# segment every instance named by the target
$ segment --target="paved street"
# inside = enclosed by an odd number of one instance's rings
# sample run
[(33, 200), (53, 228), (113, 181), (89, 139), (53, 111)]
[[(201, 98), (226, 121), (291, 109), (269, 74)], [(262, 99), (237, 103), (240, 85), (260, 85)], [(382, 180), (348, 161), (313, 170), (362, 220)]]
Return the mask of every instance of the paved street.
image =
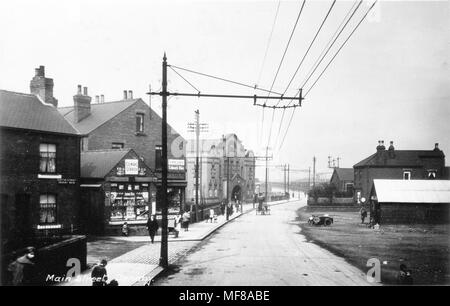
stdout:
[(347, 263), (342, 259), (315, 245), (306, 241), (297, 224), (295, 211), (304, 203), (297, 201), (273, 206), (271, 215), (257, 215), (251, 212), (231, 222), (195, 247), (188, 255), (178, 262), (173, 273), (156, 281), (154, 285), (190, 285), (194, 286), (229, 285), (368, 285), (363, 272)]

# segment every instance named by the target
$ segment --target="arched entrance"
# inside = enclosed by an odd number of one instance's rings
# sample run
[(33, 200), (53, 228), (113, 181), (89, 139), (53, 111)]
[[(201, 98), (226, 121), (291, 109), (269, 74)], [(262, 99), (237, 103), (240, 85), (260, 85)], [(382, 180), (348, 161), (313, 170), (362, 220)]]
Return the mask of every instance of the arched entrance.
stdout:
[(236, 185), (232, 190), (231, 195), (231, 200), (233, 201), (237, 200), (242, 201), (242, 189), (240, 185)]

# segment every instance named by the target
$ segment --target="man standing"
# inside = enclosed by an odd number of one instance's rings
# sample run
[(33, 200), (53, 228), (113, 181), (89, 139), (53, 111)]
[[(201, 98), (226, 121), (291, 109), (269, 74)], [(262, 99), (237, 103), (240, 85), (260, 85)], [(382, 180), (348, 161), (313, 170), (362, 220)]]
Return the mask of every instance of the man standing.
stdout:
[(92, 286), (106, 286), (107, 284), (107, 273), (106, 269), (107, 261), (106, 259), (102, 259), (99, 265), (96, 265), (92, 271), (91, 276), (92, 282)]
[(365, 219), (367, 216), (367, 212), (365, 208), (363, 207), (361, 207), (360, 214), (362, 223), (361, 221), (361, 224), (364, 224)]
[(188, 231), (190, 219), (190, 213), (187, 211), (185, 211), (182, 216), (182, 220), (184, 229), (186, 231)]
[(154, 238), (159, 227), (159, 226), (154, 215), (153, 215), (148, 219), (147, 224), (147, 228), (149, 232), (149, 235), (151, 239), (151, 243), (153, 244), (154, 242)]
[(12, 286), (23, 286), (36, 285), (35, 281), (36, 277), (36, 272), (34, 260), (35, 254), (35, 247), (27, 247), (26, 254), (18, 258), (12, 263), (9, 265), (8, 269), (12, 274)]

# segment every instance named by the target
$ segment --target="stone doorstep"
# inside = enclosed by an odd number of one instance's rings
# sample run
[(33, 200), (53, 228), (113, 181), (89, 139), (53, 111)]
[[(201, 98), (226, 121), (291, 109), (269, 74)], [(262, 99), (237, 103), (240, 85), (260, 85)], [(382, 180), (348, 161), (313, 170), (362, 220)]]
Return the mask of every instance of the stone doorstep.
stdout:
[[(150, 282), (155, 278), (161, 273), (164, 271), (164, 268), (160, 266), (156, 266), (151, 272), (142, 278), (146, 281), (145, 282), (141, 280), (136, 282), (131, 285), (134, 286), (142, 286), (146, 285), (147, 282)], [(249, 209), (244, 211), (244, 212), (234, 216), (227, 221), (224, 222), (220, 224), (216, 227), (209, 231), (200, 239), (198, 240), (202, 240), (206, 238), (210, 235), (215, 231), (220, 228), (226, 224), (243, 215), (253, 211), (257, 208), (251, 208)], [(288, 203), (292, 201), (297, 201), (297, 199), (295, 200), (291, 200), (277, 201), (277, 203), (270, 204), (269, 206), (274, 206), (276, 205)], [(184, 256), (186, 255), (184, 254), (172, 260), (172, 263), (177, 261)]]

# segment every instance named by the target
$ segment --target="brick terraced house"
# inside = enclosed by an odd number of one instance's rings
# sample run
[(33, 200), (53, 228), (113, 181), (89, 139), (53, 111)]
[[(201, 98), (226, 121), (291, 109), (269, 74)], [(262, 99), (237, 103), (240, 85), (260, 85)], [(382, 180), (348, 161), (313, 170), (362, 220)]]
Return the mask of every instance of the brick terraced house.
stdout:
[(36, 237), (61, 232), (76, 232), (80, 224), (79, 203), (80, 151), (81, 135), (56, 109), (57, 101), (53, 96), (53, 80), (45, 77), (44, 67), (36, 68), (36, 74), (30, 84), (31, 94), (0, 90), (0, 159), (1, 229), (2, 253), (17, 249), (35, 241)]

